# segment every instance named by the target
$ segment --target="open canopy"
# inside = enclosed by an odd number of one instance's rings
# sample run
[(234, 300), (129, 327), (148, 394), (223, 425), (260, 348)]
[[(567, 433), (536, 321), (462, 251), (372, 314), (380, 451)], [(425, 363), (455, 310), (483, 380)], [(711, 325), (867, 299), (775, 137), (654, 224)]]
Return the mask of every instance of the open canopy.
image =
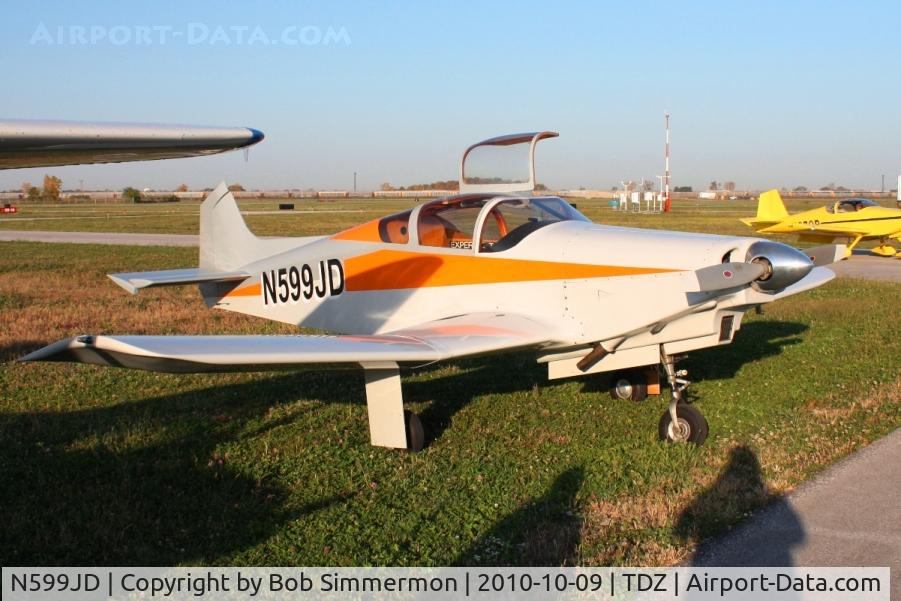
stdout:
[(531, 191), (535, 189), (536, 184), (534, 160), (535, 147), (540, 140), (559, 136), (558, 132), (545, 131), (507, 135), (491, 138), (470, 146), (462, 155), (460, 173), (460, 192), (497, 193), (511, 193)]

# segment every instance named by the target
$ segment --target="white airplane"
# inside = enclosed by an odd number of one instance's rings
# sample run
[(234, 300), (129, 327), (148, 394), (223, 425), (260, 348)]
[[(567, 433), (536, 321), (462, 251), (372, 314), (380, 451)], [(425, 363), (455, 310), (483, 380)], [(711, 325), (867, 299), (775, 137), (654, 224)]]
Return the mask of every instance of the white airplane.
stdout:
[[(221, 183), (201, 205), (199, 268), (112, 274), (113, 281), (132, 293), (154, 286), (196, 284), (208, 306), (336, 333), (332, 335), (260, 336), (134, 336), (86, 335), (60, 341), (27, 355), (22, 361), (69, 361), (169, 372), (202, 372), (345, 367), (363, 368), (372, 445), (420, 450), (425, 436), (417, 416), (404, 410), (399, 366), (420, 367), (444, 360), (529, 349), (547, 366), (550, 380), (617, 370), (621, 396), (637, 396), (643, 389), (642, 373), (631, 368), (662, 365), (673, 396), (659, 423), (659, 435), (664, 440), (703, 443), (709, 425), (696, 407), (682, 402), (687, 381), (674, 369), (674, 357), (698, 349), (730, 343), (747, 310), (827, 283), (835, 274), (823, 266), (844, 257), (843, 246), (830, 245), (804, 251), (763, 239), (612, 227), (593, 223), (560, 197), (531, 195), (535, 187), (534, 151), (538, 141), (558, 135), (554, 131), (496, 137), (467, 148), (460, 165), (460, 194), (426, 203), (328, 236), (297, 238), (261, 238), (248, 231), (232, 194)], [(520, 152), (522, 173), (511, 176), (485, 171), (482, 160)]]

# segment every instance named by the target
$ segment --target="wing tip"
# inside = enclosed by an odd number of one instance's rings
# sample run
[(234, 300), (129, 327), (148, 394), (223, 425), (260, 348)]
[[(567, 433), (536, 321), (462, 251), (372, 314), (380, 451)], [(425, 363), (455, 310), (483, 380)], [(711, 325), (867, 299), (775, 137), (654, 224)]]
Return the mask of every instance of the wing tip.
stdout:
[(127, 279), (121, 276), (126, 274), (107, 274), (108, 279), (109, 278), (116, 284), (131, 294), (136, 295), (138, 292), (138, 288)]
[(16, 360), (17, 363), (28, 363), (44, 361), (51, 361), (60, 360), (59, 357), (64, 354), (72, 348), (72, 344), (76, 342), (89, 345), (94, 338), (91, 336), (78, 336), (78, 337), (63, 339), (40, 348)]
[(249, 127), (245, 128), (250, 132), (251, 136), (249, 140), (244, 146), (250, 146), (256, 144), (260, 142), (265, 138), (265, 134), (261, 130), (254, 128)]

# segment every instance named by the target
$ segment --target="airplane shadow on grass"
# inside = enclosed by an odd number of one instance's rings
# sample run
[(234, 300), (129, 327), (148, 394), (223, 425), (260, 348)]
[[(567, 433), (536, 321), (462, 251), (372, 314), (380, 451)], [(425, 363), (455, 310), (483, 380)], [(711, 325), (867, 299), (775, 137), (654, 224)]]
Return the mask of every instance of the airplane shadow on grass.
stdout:
[(0, 363), (16, 361), (18, 359), (31, 352), (49, 344), (54, 341), (44, 340), (24, 339), (26, 340), (17, 340), (5, 343), (0, 342)]
[(281, 424), (278, 420), (268, 419), (262, 427), (255, 423), (281, 398), (292, 398), (302, 380), (292, 376), (260, 382), (255, 381), (69, 412), (40, 411), (0, 414), (0, 516), (0, 563), (7, 565), (170, 565), (180, 563), (210, 563), (227, 554), (244, 550), (266, 540), (286, 523), (350, 499), (352, 493), (337, 493), (308, 501), (305, 505), (288, 503), (289, 491), (264, 479), (252, 478), (229, 466), (228, 458), (217, 456), (217, 445), (256, 436)]
[[(269, 417), (272, 406), (299, 398), (312, 402), (365, 404), (362, 373), (296, 372), (256, 378), (242, 383), (217, 384), (218, 375), (210, 375), (207, 388), (70, 411), (34, 410), (0, 414), (0, 511), (0, 563), (7, 565), (170, 565), (182, 563), (214, 563), (266, 541), (289, 523), (350, 500), (355, 493), (330, 491), (301, 503), (275, 478), (256, 478), (231, 465), (220, 449), (230, 443), (256, 438), (287, 422), (305, 418), (295, 413), (277, 420)], [(518, 355), (460, 362), (461, 372), (424, 381), (407, 382), (407, 400), (427, 402), (423, 420), (437, 436), (473, 395), (528, 390), (544, 372), (529, 355)], [(574, 472), (556, 482), (545, 498), (537, 500), (527, 515), (544, 515), (553, 504), (569, 504), (581, 482), (582, 474)], [(565, 557), (568, 543), (549, 524), (546, 532), (535, 532), (534, 557)], [(98, 395), (115, 394), (115, 379), (98, 386)], [(83, 374), (71, 374), (89, 381), (97, 369), (76, 367)], [(517, 378), (509, 377), (511, 368), (517, 370)], [(6, 366), (10, 369), (34, 369), (21, 366)], [(50, 400), (65, 404), (65, 397)], [(314, 404), (307, 411), (319, 411)]]
[[(794, 322), (774, 321), (756, 321), (742, 326), (730, 344), (719, 347), (708, 348), (690, 352), (685, 360), (677, 363), (677, 369), (687, 369), (689, 373), (688, 377), (690, 381), (721, 380), (734, 378), (742, 366), (768, 357), (780, 355), (785, 347), (803, 342), (802, 334), (808, 329), (806, 325)], [(610, 383), (610, 375), (601, 374), (601, 377), (590, 377), (585, 379), (585, 391), (608, 390)]]
[[(215, 456), (217, 446), (261, 434), (279, 425), (277, 419), (255, 424), (274, 404), (299, 397), (325, 403), (366, 403), (361, 374), (337, 379), (332, 373), (300, 372), (220, 386), (212, 378), (210, 388), (87, 409), (68, 411), (38, 411), (0, 414), (0, 511), (4, 524), (0, 531), (0, 563), (8, 565), (169, 565), (177, 563), (207, 563), (265, 541), (286, 523), (348, 500), (350, 493), (330, 494), (302, 505), (289, 502), (290, 492), (264, 479), (251, 478)], [(532, 353), (458, 361), (459, 372), (428, 379), (404, 381), (406, 401), (428, 403), (420, 414), (430, 440), (436, 440), (474, 395), (524, 392), (538, 385), (549, 389), (544, 366), (536, 364)], [(698, 360), (697, 376), (708, 379), (732, 377), (742, 364), (779, 353), (784, 345), (796, 343), (805, 326), (786, 322), (755, 322), (743, 327), (732, 347), (701, 352), (717, 354)], [(567, 564), (579, 540), (560, 512), (534, 509), (567, 502), (577, 493), (582, 477), (578, 470), (563, 472), (545, 496), (506, 519), (495, 530), (545, 514), (566, 522), (559, 539), (535, 529), (533, 538), (521, 541), (533, 563)], [(2, 350), (7, 356), (30, 350), (27, 344)], [(456, 561), (472, 561), (480, 542)], [(230, 417), (221, 423), (212, 418), (224, 414)]]
[(708, 348), (692, 352), (680, 367), (684, 366), (689, 369), (689, 378), (699, 380), (720, 380), (734, 378), (741, 367), (767, 357), (776, 356), (782, 353), (784, 348), (803, 342), (802, 334), (808, 330), (808, 326), (797, 322), (773, 321), (755, 321), (743, 325), (735, 335), (732, 343), (723, 347)]

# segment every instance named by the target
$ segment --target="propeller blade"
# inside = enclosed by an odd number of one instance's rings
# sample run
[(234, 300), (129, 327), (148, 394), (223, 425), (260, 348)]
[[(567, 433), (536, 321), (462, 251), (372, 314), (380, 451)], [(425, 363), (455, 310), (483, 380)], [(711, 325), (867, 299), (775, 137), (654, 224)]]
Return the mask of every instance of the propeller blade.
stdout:
[(840, 244), (831, 244), (829, 245), (823, 245), (810, 248), (799, 249), (809, 257), (815, 266), (825, 266), (837, 262), (846, 258), (847, 254), (847, 249), (846, 245)]
[(699, 286), (700, 292), (708, 292), (743, 286), (754, 281), (764, 274), (765, 268), (761, 264), (742, 262), (729, 262), (706, 267), (695, 271)]

